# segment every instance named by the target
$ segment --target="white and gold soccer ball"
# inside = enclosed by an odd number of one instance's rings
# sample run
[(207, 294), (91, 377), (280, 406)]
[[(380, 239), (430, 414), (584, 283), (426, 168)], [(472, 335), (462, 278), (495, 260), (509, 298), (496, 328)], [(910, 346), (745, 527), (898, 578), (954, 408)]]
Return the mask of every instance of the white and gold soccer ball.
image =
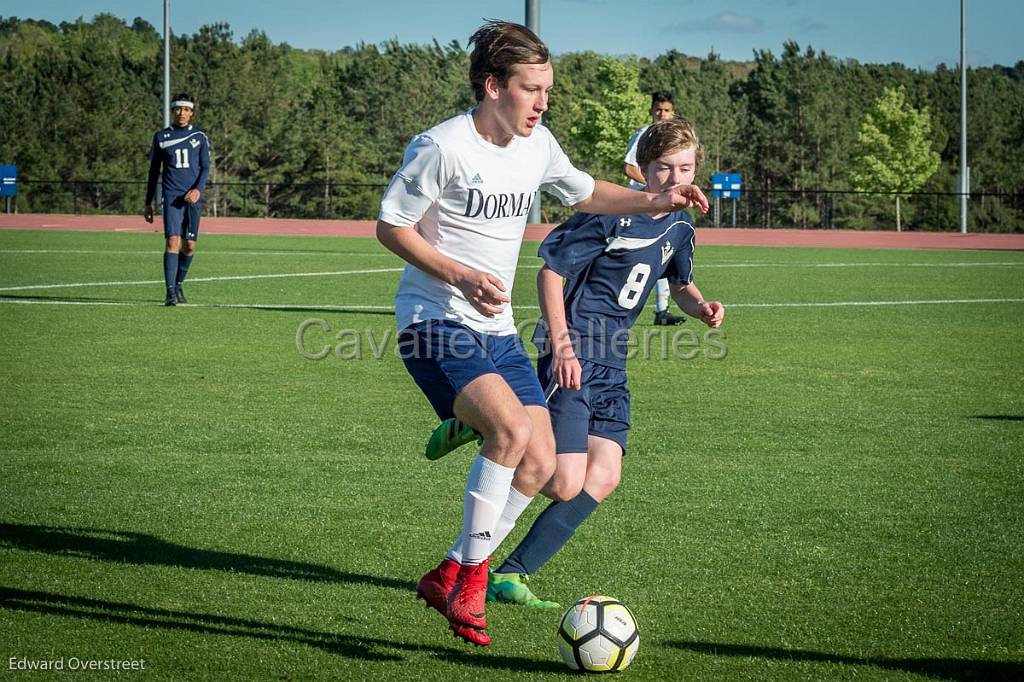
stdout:
[(639, 648), (639, 634), (635, 618), (629, 609), (618, 599), (601, 595), (593, 595), (576, 601), (563, 615), (558, 630), (559, 647), (564, 661), (573, 671), (610, 672), (623, 670), (632, 662)]

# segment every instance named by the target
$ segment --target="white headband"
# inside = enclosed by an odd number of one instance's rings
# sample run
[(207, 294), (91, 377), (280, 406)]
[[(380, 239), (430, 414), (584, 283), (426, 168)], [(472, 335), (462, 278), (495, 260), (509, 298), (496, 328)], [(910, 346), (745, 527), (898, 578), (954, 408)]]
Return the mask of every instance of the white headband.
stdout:
[(195, 106), (193, 102), (185, 100), (175, 100), (170, 103), (170, 108), (186, 107), (194, 110)]

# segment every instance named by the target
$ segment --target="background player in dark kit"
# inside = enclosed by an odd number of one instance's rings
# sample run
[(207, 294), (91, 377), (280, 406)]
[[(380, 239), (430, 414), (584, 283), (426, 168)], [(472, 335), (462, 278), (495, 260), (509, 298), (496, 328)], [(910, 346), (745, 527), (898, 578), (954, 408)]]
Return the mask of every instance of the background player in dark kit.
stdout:
[(210, 169), (210, 152), (208, 138), (204, 132), (190, 123), (195, 107), (194, 99), (188, 93), (179, 93), (171, 101), (172, 125), (157, 132), (154, 136), (149, 155), (150, 165), (143, 218), (149, 223), (153, 222), (153, 201), (158, 177), (162, 175), (163, 213), (165, 244), (163, 263), (166, 290), (165, 305), (170, 306), (187, 302), (181, 287), (194, 257), (204, 192)]

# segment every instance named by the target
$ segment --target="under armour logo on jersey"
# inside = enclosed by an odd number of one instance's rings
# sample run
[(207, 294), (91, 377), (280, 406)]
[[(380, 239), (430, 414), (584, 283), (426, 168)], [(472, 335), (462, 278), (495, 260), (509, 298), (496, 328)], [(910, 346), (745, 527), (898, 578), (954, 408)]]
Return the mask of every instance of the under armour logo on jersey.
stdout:
[(479, 173), (478, 173), (474, 175), (474, 176), (470, 181), (470, 183), (474, 184), (483, 183), (483, 179), (481, 177)]
[(619, 223), (621, 227), (625, 228), (630, 226), (631, 224), (631, 218), (627, 218), (625, 217), (619, 219)]
[(667, 241), (662, 245), (662, 256), (661, 260), (662, 264), (666, 263), (671, 257), (674, 251), (671, 242)]

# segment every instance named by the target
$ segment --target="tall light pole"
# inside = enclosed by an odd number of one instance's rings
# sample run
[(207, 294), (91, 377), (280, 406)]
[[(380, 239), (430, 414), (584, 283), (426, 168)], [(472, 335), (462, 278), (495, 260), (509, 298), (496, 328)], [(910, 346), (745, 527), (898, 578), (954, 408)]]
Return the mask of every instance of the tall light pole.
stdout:
[[(539, 0), (525, 0), (525, 12), (526, 26), (532, 31), (539, 36), (540, 32), (540, 4)], [(535, 194), (530, 209), (528, 217), (528, 223), (536, 224), (541, 222), (541, 212), (540, 208), (541, 192), (538, 190)]]
[(961, 12), (960, 49), (961, 84), (961, 94), (960, 129), (961, 127), (959, 176), (960, 184), (960, 229), (961, 233), (967, 234), (967, 209), (970, 189), (969, 168), (967, 164), (967, 74), (965, 28), (965, 0), (961, 0), (960, 5)]
[(170, 43), (169, 0), (164, 0), (163, 5), (163, 13), (164, 21), (163, 25), (164, 33), (164, 59), (163, 82), (163, 125), (166, 129), (170, 124)]

